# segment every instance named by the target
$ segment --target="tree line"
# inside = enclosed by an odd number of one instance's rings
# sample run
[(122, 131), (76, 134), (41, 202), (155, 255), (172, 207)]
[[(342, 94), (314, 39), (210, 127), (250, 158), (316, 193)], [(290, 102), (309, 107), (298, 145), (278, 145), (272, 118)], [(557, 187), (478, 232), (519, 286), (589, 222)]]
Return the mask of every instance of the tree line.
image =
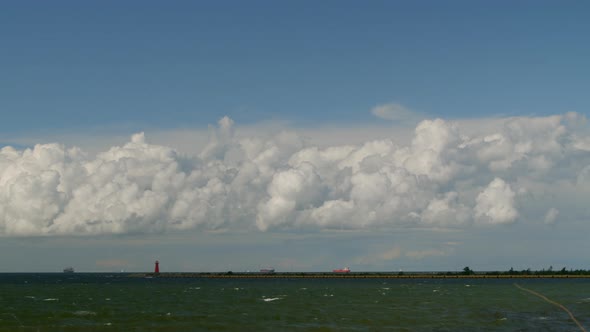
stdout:
[(474, 274), (483, 275), (590, 275), (590, 270), (580, 269), (568, 269), (564, 266), (562, 269), (556, 270), (551, 266), (546, 269), (544, 268), (540, 270), (532, 270), (529, 268), (521, 270), (516, 270), (512, 267), (506, 271), (477, 271), (472, 270), (469, 266), (465, 266), (461, 271), (451, 272), (441, 272), (437, 274), (446, 275), (476, 275)]

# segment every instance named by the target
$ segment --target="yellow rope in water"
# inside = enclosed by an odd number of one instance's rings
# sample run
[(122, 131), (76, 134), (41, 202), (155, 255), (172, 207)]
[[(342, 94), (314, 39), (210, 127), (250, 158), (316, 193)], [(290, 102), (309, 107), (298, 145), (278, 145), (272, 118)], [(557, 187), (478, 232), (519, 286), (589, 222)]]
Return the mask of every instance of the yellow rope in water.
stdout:
[(539, 293), (529, 289), (523, 287), (515, 283), (514, 286), (520, 289), (530, 293), (536, 296), (541, 298), (547, 302), (556, 306), (557, 306), (569, 314), (570, 318), (575, 322), (582, 332), (587, 332), (585, 329), (579, 322), (575, 317), (572, 312), (568, 310), (565, 306), (559, 303), (554, 301)]

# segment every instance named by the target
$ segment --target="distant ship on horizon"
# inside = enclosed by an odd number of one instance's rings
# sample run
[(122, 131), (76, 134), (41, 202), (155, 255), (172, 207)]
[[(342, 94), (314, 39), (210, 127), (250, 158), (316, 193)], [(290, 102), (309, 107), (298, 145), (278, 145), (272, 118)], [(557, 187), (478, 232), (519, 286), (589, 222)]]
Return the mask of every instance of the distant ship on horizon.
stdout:
[(63, 269), (63, 273), (73, 273), (75, 272), (73, 267), (67, 267)]
[(274, 273), (275, 271), (275, 269), (273, 268), (262, 268), (264, 269), (260, 269), (260, 273)]
[(334, 269), (333, 272), (336, 273), (347, 273), (351, 272), (350, 268), (348, 267), (346, 267), (342, 269)]

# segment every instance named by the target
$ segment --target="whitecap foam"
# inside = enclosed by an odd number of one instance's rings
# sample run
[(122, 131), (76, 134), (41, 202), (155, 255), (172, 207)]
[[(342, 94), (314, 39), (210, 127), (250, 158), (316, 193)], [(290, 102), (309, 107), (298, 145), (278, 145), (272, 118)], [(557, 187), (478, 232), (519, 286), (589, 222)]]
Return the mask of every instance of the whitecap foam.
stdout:
[(263, 301), (267, 302), (276, 301), (274, 300), (278, 300), (281, 298), (276, 297), (278, 298), (263, 298)]
[(75, 311), (73, 314), (77, 316), (95, 316), (96, 314), (96, 312), (83, 310), (78, 310), (80, 311)]

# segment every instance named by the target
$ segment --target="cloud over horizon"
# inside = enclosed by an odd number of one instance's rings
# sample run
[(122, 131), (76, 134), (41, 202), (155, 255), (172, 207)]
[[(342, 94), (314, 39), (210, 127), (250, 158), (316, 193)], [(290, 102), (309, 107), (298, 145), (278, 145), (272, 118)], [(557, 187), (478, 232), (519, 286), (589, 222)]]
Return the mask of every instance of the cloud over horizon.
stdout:
[(543, 117), (515, 117), (500, 119), (501, 128), (493, 133), (467, 135), (468, 130), (457, 123), (439, 119), (423, 120), (416, 126), (411, 144), (400, 145), (392, 139), (373, 140), (354, 145), (313, 146), (309, 144), (295, 132), (285, 131), (275, 134), (236, 138), (232, 119), (225, 117), (212, 129), (208, 144), (192, 156), (186, 156), (167, 146), (150, 144), (143, 133), (134, 134), (128, 143), (91, 156), (77, 147), (68, 148), (60, 144), (37, 144), (33, 148), (21, 150), (6, 146), (0, 150), (0, 236), (88, 235), (143, 233), (155, 233), (176, 230), (225, 230), (279, 231), (337, 229), (354, 230), (368, 228), (391, 229), (402, 227), (487, 227), (524, 221), (543, 225), (556, 223), (556, 219), (577, 220), (585, 217), (584, 207), (590, 196), (590, 140), (583, 115), (575, 113)]

